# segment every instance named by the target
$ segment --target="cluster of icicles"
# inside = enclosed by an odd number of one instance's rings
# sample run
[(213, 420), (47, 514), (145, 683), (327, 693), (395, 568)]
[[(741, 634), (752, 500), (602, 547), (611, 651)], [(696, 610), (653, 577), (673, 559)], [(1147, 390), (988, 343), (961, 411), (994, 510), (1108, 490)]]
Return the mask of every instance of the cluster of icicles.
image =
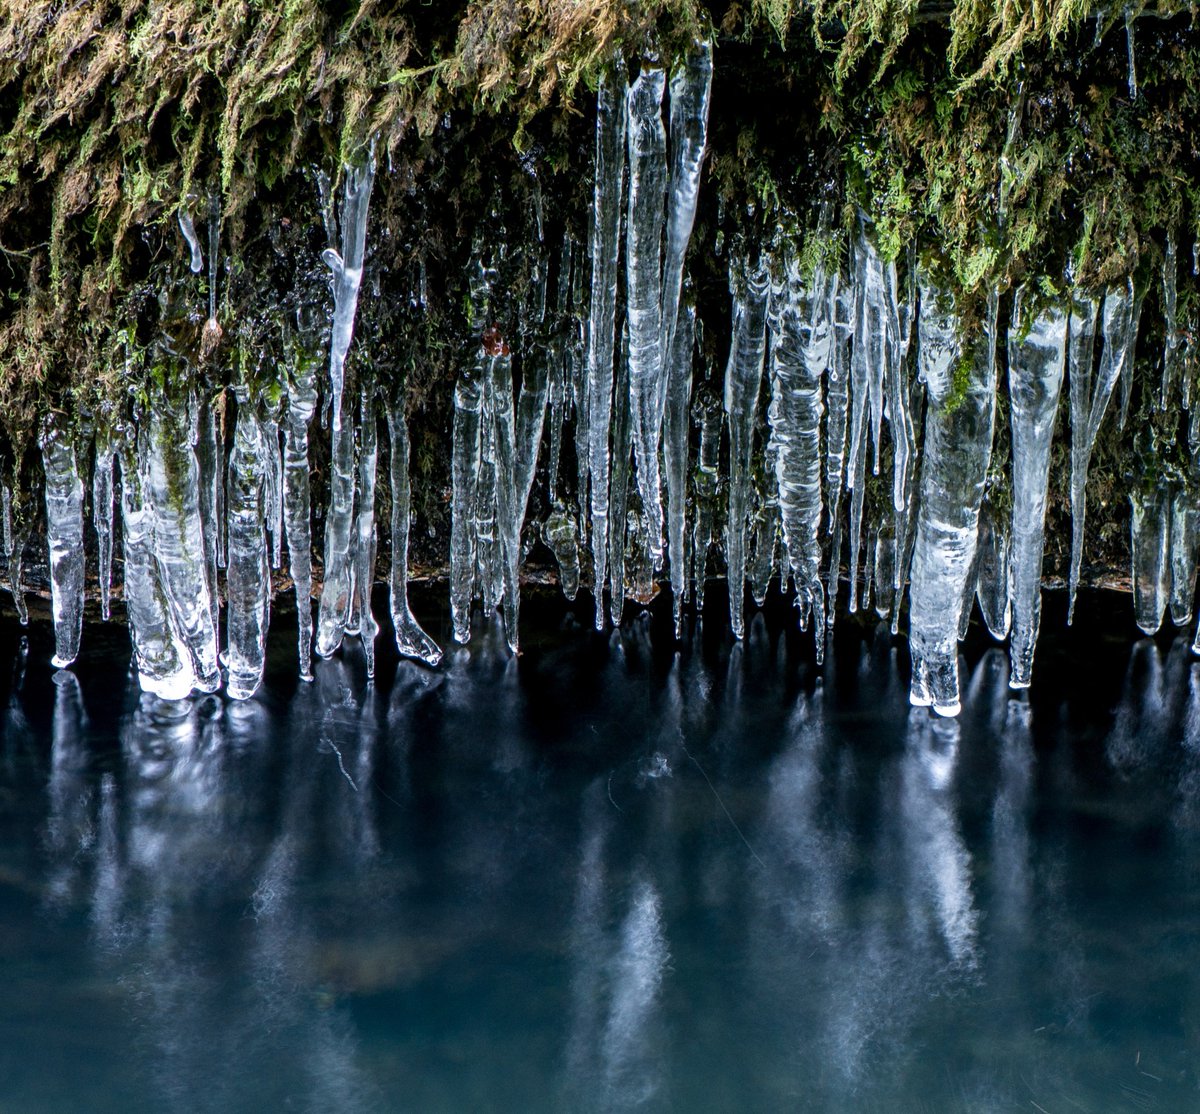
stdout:
[[(950, 716), (959, 710), (958, 649), (976, 594), (991, 632), (1011, 640), (1011, 686), (1028, 687), (1037, 635), (1051, 442), (1065, 378), (1069, 384), (1072, 530), (1071, 607), (1080, 575), (1088, 465), (1099, 428), (1117, 384), (1126, 413), (1141, 303), (1131, 281), (1097, 295), (1075, 290), (1060, 305), (1018, 289), (1006, 335), (1011, 444), (1011, 520), (984, 500), (994, 436), (1000, 321), (994, 295), (975, 336), (966, 339), (954, 299), (916, 266), (904, 285), (876, 249), (864, 219), (845, 265), (830, 251), (805, 267), (790, 243), (731, 253), (732, 331), (722, 399), (708, 380), (692, 385), (699, 322), (685, 292), (685, 259), (696, 213), (712, 79), (711, 47), (703, 42), (672, 75), (649, 60), (631, 85), (619, 65), (598, 90), (590, 272), (579, 245), (563, 243), (554, 310), (563, 322), (543, 358), (527, 360), (517, 394), (509, 343), (487, 319), (495, 273), (478, 250), (469, 277), (474, 337), (454, 391), (450, 597), (454, 638), (469, 641), (473, 604), (503, 611), (507, 640), (516, 652), (524, 521), (546, 434), (549, 513), (537, 530), (559, 564), (561, 588), (574, 600), (589, 549), (597, 629), (620, 622), (627, 599), (649, 600), (657, 571), (669, 570), (677, 632), (688, 600), (701, 610), (711, 550), (724, 550), (733, 634), (744, 634), (744, 582), (760, 604), (774, 575), (792, 588), (802, 627), (813, 626), (818, 661), (834, 614), (845, 546), (851, 612), (873, 605), (897, 629), (907, 590), (913, 702)], [(211, 404), (193, 399), (147, 414), (136, 430), (96, 445), (93, 499), (105, 616), (112, 556), (113, 462), (121, 463), (125, 598), (142, 687), (168, 699), (220, 688), (224, 664), (230, 697), (248, 698), (262, 681), (272, 565), (280, 567), (284, 537), (299, 603), (300, 672), (307, 679), (313, 643), (308, 430), (319, 396), (312, 372), (295, 378), (274, 415), (239, 400), (227, 462)], [(362, 274), (374, 163), (345, 171), (340, 251), (326, 250), (334, 298), (327, 387), (333, 451), (315, 651), (331, 656), (347, 634), (359, 634), (373, 670), (377, 419), (372, 391), (362, 390), (355, 424), (342, 397)], [(1176, 624), (1191, 618), (1200, 516), (1191, 492), (1161, 484), (1132, 494), (1135, 603), (1139, 625), (1153, 633), (1169, 607)], [(50, 426), (42, 441), (57, 664), (68, 664), (78, 652), (84, 587), (83, 484), (71, 440)], [(387, 410), (391, 450), (392, 616), (400, 653), (435, 666), (442, 654), (407, 605), (408, 439), (401, 404)], [(1161, 407), (1182, 387), (1174, 286), (1175, 250), (1171, 241), (1162, 286), (1166, 330)], [(864, 529), (866, 485), (890, 456), (892, 478), (885, 513)], [(18, 602), (21, 546), (5, 514), (5, 543)], [(225, 567), (227, 645), (218, 654), (218, 571)], [(576, 476), (570, 485), (561, 464), (566, 432), (574, 433)], [(203, 265), (191, 221), (180, 219), (196, 271)], [(536, 313), (547, 313), (543, 266)], [(724, 435), (729, 474), (720, 475)]]

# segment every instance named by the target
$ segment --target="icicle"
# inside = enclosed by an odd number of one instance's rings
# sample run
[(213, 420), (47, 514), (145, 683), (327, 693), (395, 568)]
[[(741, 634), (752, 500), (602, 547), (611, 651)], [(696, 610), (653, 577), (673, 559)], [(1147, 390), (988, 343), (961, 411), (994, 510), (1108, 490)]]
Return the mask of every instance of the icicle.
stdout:
[(1132, 5), (1125, 8), (1125, 25), (1127, 45), (1127, 55), (1128, 75), (1127, 80), (1130, 101), (1136, 101), (1138, 97), (1138, 87), (1136, 70), (1135, 47), (1135, 24), (1136, 14)]
[[(524, 502), (536, 462), (536, 445), (527, 450), (523, 466), (518, 459), (516, 420), (514, 410), (512, 364), (508, 343), (497, 334), (489, 342), (489, 361), (495, 453), (496, 503), (500, 581), (502, 586), (506, 637), (510, 650), (519, 653), (519, 573), (521, 557), (521, 531), (524, 515)], [(545, 378), (541, 380), (540, 403), (536, 423), (539, 443), (545, 396)]]
[(277, 570), (282, 567), (283, 525), (283, 463), (280, 444), (279, 409), (276, 404), (263, 414), (261, 421), (267, 456), (266, 461), (265, 516), (267, 529), (271, 542), (271, 567)]
[(627, 515), (624, 596), (646, 607), (653, 599), (657, 592), (654, 580), (654, 569), (650, 555), (648, 529), (644, 512), (631, 509)]
[(1011, 664), (1009, 685), (1015, 689), (1029, 687), (1041, 613), (1041, 580), (1050, 454), (1068, 345), (1068, 314), (1058, 307), (1049, 307), (1028, 322), (1025, 317), (1026, 288), (1020, 287), (1015, 295), (1012, 321), (1008, 336), (1010, 423), (1012, 442), (1013, 482), (1011, 573), (1013, 626), (1010, 646)]
[(98, 552), (98, 578), (102, 619), (107, 621), (110, 617), (112, 573), (114, 496), (113, 477), (114, 449), (111, 432), (97, 432), (95, 443), (95, 466), (93, 474), (92, 495), (93, 525), (97, 536)]
[(733, 305), (732, 337), (725, 377), (724, 408), (727, 416), (730, 440), (729, 511), (726, 529), (726, 550), (731, 623), (734, 637), (740, 640), (744, 634), (743, 614), (748, 500), (751, 480), (751, 458), (754, 428), (763, 373), (766, 337), (766, 316), (770, 287), (764, 261), (754, 264), (744, 260), (731, 266), (730, 283)]
[(78, 655), (82, 630), (84, 591), (83, 485), (80, 478), (74, 447), (67, 432), (49, 424), (40, 439), (45, 478), (45, 499), (55, 645), (52, 666), (62, 668), (71, 664)]
[(950, 298), (921, 279), (921, 314), (918, 322), (920, 376), (926, 385), (930, 407), (926, 421), (921, 491), (912, 566), (910, 633), (913, 670), (910, 700), (914, 705), (930, 705), (941, 715), (956, 715), (960, 708), (957, 662), (957, 639), (962, 603), (975, 555), (979, 510), (992, 447), (995, 391), (996, 294), (991, 295), (983, 336), (974, 342), (965, 384), (954, 371), (959, 361), (958, 314)]
[(670, 84), (670, 134), (671, 158), (667, 212), (667, 231), (663, 270), (661, 326), (662, 334), (660, 349), (664, 360), (671, 360), (679, 319), (684, 263), (695, 220), (702, 166), (706, 145), (713, 68), (711, 42), (697, 42), (686, 61), (672, 76)]
[[(30, 532), (28, 508), (22, 506), (23, 501), (18, 493), (14, 501), (13, 489), (6, 484), (3, 489), (4, 501), (4, 539), (9, 585), (20, 625), (28, 625), (28, 612), (24, 594), (23, 575), (24, 552)], [(19, 481), (20, 469), (19, 465), (14, 471), (14, 479)]]
[(758, 608), (764, 604), (769, 588), (770, 581), (776, 570), (780, 527), (778, 494), (774, 487), (775, 464), (774, 455), (768, 446), (763, 482), (754, 484), (756, 507), (750, 518), (751, 526), (749, 533), (752, 543), (751, 551), (747, 561), (747, 578), (753, 600)]
[[(1162, 374), (1162, 385), (1158, 409), (1165, 411), (1169, 408), (1180, 368), (1182, 349), (1177, 317), (1177, 250), (1174, 229), (1168, 232), (1164, 254), (1162, 283), (1163, 293), (1164, 344)], [(1185, 409), (1188, 400), (1184, 398)]]
[(143, 433), (143, 451), (139, 454), (128, 440), (122, 447), (121, 478), (124, 600), (140, 688), (164, 700), (180, 700), (188, 696), (196, 683), (191, 654), (177, 629), (161, 587), (154, 552), (154, 510), (147, 495), (144, 471), (138, 457), (145, 458), (145, 437)]
[(656, 563), (661, 563), (662, 517), (658, 446), (661, 432), (663, 388), (662, 315), (662, 247), (666, 192), (666, 135), (661, 112), (666, 77), (661, 67), (644, 65), (628, 96), (628, 129), (629, 193), (626, 250), (630, 407), (639, 492), (649, 517), (650, 547)]
[(1200, 556), (1200, 507), (1197, 503), (1196, 493), (1192, 482), (1185, 482), (1176, 489), (1171, 502), (1170, 549), (1171, 582), (1170, 597), (1170, 612), (1174, 626), (1183, 627), (1191, 620), (1196, 582), (1198, 554)]
[(830, 313), (832, 337), (826, 389), (828, 411), (826, 437), (825, 480), (828, 491), (828, 530), (831, 536), (830, 558), (827, 576), (828, 621), (831, 626), (835, 622), (842, 533), (842, 496), (844, 488), (847, 431), (850, 388), (850, 371), (849, 348), (853, 331), (853, 288), (835, 273), (830, 298)]
[(463, 644), (470, 639), (470, 611), (475, 592), (476, 546), (476, 509), (481, 461), (481, 422), (482, 388), (486, 356), (480, 343), (473, 360), (461, 374), (455, 386), (452, 461), (451, 584), (451, 607), (454, 639)]
[(687, 584), (685, 534), (686, 525), (688, 450), (690, 436), (689, 409), (692, 381), (692, 364), (695, 341), (696, 309), (690, 302), (680, 312), (678, 325), (674, 333), (667, 380), (664, 421), (664, 454), (668, 500), (669, 559), (676, 638), (683, 637), (683, 606)]
[(210, 597), (210, 605), (214, 629), (219, 625), (218, 540), (221, 535), (218, 518), (220, 500), (217, 494), (222, 488), (220, 437), (214, 412), (215, 404), (202, 399), (200, 404), (196, 453), (199, 476), (199, 503), (204, 545), (205, 568)]
[[(1135, 295), (1132, 280), (1128, 278), (1123, 284), (1110, 288), (1104, 299), (1102, 318), (1104, 345), (1098, 372), (1093, 383), (1092, 354), (1097, 316), (1097, 300), (1078, 291), (1073, 295), (1069, 331), (1070, 401), (1071, 408), (1071, 489), (1072, 535), (1068, 622), (1072, 620), (1081, 567), (1086, 507), (1086, 484), (1089, 465), (1098, 431), (1118, 379), (1127, 365), (1131, 353)], [(1131, 377), (1132, 367), (1125, 374)]]
[(363, 645), (368, 679), (374, 677), (375, 665), (374, 645), (379, 628), (373, 614), (371, 598), (375, 579), (376, 557), (375, 496), (378, 449), (378, 434), (375, 405), (374, 379), (366, 376), (360, 388), (360, 405), (356, 537), (356, 547), (354, 557), (355, 579), (353, 592), (357, 601), (358, 631)]
[(402, 401), (396, 401), (387, 409), (390, 435), (390, 452), (392, 564), (390, 586), (391, 613), (398, 649), (402, 656), (421, 661), (430, 666), (436, 666), (442, 658), (442, 652), (432, 638), (424, 631), (411, 611), (407, 591), (407, 569), (411, 506), (409, 471), (409, 439)]
[[(625, 593), (625, 562), (627, 542), (628, 508), (632, 431), (632, 419), (629, 385), (629, 336), (627, 326), (623, 331), (621, 351), (618, 362), (612, 414), (612, 447), (609, 500), (608, 541), (610, 618), (614, 626), (618, 626), (623, 616)], [(593, 531), (599, 527), (593, 521)]]
[(191, 214), (184, 208), (180, 208), (178, 215), (179, 226), (190, 250), (190, 269), (193, 274), (199, 274), (203, 269), (204, 263), (200, 244)]
[(350, 548), (353, 525), (355, 476), (353, 429), (342, 425), (345, 361), (353, 335), (354, 321), (363, 269), (368, 205), (375, 172), (373, 148), (364, 164), (345, 168), (344, 197), (341, 212), (341, 254), (328, 247), (321, 256), (333, 273), (334, 306), (330, 346), (330, 370), (332, 405), (332, 442), (329, 510), (326, 517), (324, 550), (325, 570), (318, 615), (316, 649), (321, 657), (331, 657), (342, 641), (353, 596)]
[(543, 539), (554, 555), (559, 568), (559, 581), (565, 598), (569, 601), (575, 600), (579, 585), (579, 553), (578, 528), (573, 516), (562, 504), (557, 504), (542, 526)]
[(1003, 521), (985, 493), (980, 509), (975, 578), (968, 583), (967, 594), (960, 623), (960, 639), (966, 635), (964, 629), (973, 602), (970, 597), (973, 592), (978, 598), (981, 615), (990, 634), (999, 642), (1008, 637), (1012, 619), (1010, 582), (1011, 541), (1007, 522)]
[(199, 468), (193, 445), (196, 429), (196, 401), (191, 395), (177, 400), (164, 394), (158, 399), (148, 415), (145, 492), (153, 511), (153, 551), (157, 561), (160, 580), (175, 626), (190, 651), (198, 691), (215, 693), (221, 685), (217, 648), (217, 636), (205, 564), (204, 534), (200, 507)]
[(1154, 635), (1160, 627), (1170, 593), (1170, 499), (1167, 484), (1155, 480), (1152, 486), (1138, 486), (1130, 494), (1132, 509), (1131, 526), (1132, 572), (1135, 618), (1139, 628), (1147, 635)]
[(570, 316), (570, 281), (572, 257), (572, 241), (565, 236), (560, 256), (556, 303), (559, 321), (549, 357), (548, 397), (550, 412), (550, 455), (548, 467), (548, 481), (551, 499), (557, 496), (562, 446), (563, 429), (572, 383), (571, 348), (573, 322)]
[(475, 508), (476, 530), (477, 576), (484, 613), (489, 616), (498, 606), (503, 596), (503, 567), (502, 544), (497, 513), (497, 457), (494, 391), (491, 357), (485, 353), (481, 395), (480, 465)]
[(13, 526), (11, 489), (8, 484), (1, 484), (0, 489), (0, 518), (2, 518), (2, 538), (6, 561), (10, 560), (13, 552)]
[(722, 409), (720, 399), (705, 381), (696, 392), (692, 407), (692, 414), (700, 430), (699, 452), (693, 479), (695, 502), (692, 547), (692, 594), (698, 612), (703, 612), (709, 550), (714, 539), (714, 527), (720, 483), (719, 468), (721, 439)]
[(776, 277), (772, 294), (771, 399), (769, 417), (774, 455), (774, 477), (778, 488), (783, 537), (797, 594), (796, 604), (804, 621), (812, 614), (818, 663), (823, 660), (826, 606), (820, 575), (820, 527), (822, 508), (820, 425), (823, 412), (822, 377), (831, 360), (834, 285), (822, 264), (805, 283), (797, 260), (789, 253)]
[(895, 538), (885, 530), (880, 530), (877, 536), (874, 557), (874, 575), (876, 586), (875, 610), (880, 619), (886, 621), (891, 618), (895, 597), (894, 593), (887, 590), (888, 586), (893, 584), (895, 577), (896, 547)]
[(613, 362), (615, 343), (615, 316), (626, 131), (627, 80), (620, 59), (601, 79), (597, 97), (594, 205), (591, 241), (592, 272), (590, 317), (587, 330), (588, 450), (596, 629), (604, 628), (604, 591), (608, 569), (609, 469), (609, 443), (613, 398)]
[(1126, 334), (1122, 339), (1122, 343), (1127, 343), (1127, 352), (1123, 360), (1124, 374), (1119, 377), (1120, 393), (1120, 404), (1118, 418), (1118, 430), (1123, 431), (1126, 425), (1132, 396), (1136, 351), (1136, 342), (1144, 296), (1144, 292), (1140, 295), (1135, 291), (1132, 308), (1132, 315)]
[(288, 388), (284, 448), (283, 507), (287, 537), (289, 570), (295, 586), (298, 623), (298, 651), (299, 673), (302, 681), (310, 681), (313, 625), (312, 607), (311, 522), (311, 503), (308, 430), (317, 402), (315, 361), (302, 349), (300, 337), (293, 337)]
[(232, 447), (229, 454), (226, 509), (228, 542), (226, 584), (227, 614), (227, 640), (224, 660), (228, 671), (227, 692), (234, 701), (251, 698), (261, 684), (265, 663), (266, 636), (269, 623), (270, 585), (264, 515), (268, 449), (260, 422), (244, 388), (239, 388)]

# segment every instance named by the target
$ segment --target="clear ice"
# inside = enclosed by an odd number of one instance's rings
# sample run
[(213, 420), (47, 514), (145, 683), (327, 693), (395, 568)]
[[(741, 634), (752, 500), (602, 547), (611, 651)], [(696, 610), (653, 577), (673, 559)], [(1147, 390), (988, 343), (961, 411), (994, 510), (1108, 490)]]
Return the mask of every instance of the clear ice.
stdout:
[(71, 664), (78, 655), (82, 630), (84, 595), (84, 521), (83, 508), (84, 490), (69, 432), (56, 424), (51, 424), (42, 432), (41, 447), (45, 479), (45, 499), (55, 645), (52, 666), (61, 668)]

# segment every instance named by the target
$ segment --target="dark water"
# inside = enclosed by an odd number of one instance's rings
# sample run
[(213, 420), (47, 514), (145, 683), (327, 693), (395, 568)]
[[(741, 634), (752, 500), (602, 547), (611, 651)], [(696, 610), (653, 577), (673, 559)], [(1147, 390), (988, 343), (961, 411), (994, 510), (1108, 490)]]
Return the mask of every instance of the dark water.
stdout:
[(493, 629), (434, 672), (389, 659), (371, 688), (356, 654), (320, 664), (311, 687), (292, 679), (290, 632), (277, 629), (268, 689), (250, 705), (150, 706), (128, 684), (123, 634), (89, 630), (78, 669), (52, 676), (44, 630), (22, 657), (12, 627), (0, 631), (0, 1113), (360, 1111), (1200, 1111), (1200, 669), (1181, 640), (1131, 643), (1127, 604), (1096, 598), (1068, 635), (1051, 600), (1032, 703), (1009, 697), (1003, 653), (969, 644), (964, 716), (952, 724), (907, 707), (907, 654), (883, 633), (840, 627), (832, 660), (820, 675), (785, 613), (755, 619), (744, 647), (699, 631), (675, 654), (659, 617), (600, 638), (547, 605), (526, 607), (525, 657), (510, 661)]

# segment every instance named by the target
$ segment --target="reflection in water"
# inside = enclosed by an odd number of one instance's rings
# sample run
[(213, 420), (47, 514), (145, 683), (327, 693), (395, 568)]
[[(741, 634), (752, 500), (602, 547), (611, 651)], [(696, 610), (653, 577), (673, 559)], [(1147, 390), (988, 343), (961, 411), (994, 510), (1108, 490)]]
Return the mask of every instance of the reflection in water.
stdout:
[[(1038, 705), (1008, 691), (1005, 654), (985, 652), (969, 675), (962, 718), (948, 722), (906, 705), (907, 681), (888, 633), (843, 631), (820, 677), (759, 614), (741, 644), (659, 646), (649, 621), (631, 621), (606, 640), (576, 629), (513, 660), (495, 622), (433, 672), (405, 661), (372, 685), (353, 655), (317, 663), (315, 684), (241, 703), (163, 703), (130, 691), (119, 705), (87, 676), (14, 661), (0, 756), (0, 965), (38, 990), (19, 1014), (0, 1008), (0, 1102), (24, 1111), (619, 1110), (1187, 1109), (1196, 1091), (1195, 917), (1200, 906), (1200, 664), (1146, 639), (1121, 663), (1101, 662), (1116, 708), (1070, 699)], [(76, 1094), (52, 1090), (56, 1057), (83, 1065)], [(88, 1020), (72, 1045), (58, 1036), (75, 1015)]]

